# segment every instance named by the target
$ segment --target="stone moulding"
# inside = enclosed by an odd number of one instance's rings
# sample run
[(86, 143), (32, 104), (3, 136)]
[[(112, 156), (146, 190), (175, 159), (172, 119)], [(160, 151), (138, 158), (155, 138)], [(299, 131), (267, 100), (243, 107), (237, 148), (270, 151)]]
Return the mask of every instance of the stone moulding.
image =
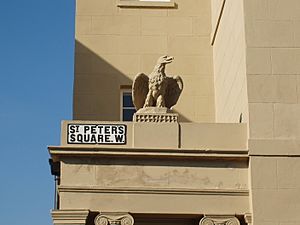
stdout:
[(61, 186), (57, 187), (59, 192), (65, 192), (88, 193), (113, 193), (118, 194), (122, 193), (131, 194), (158, 194), (193, 195), (211, 195), (234, 196), (249, 196), (249, 190), (245, 189), (198, 189), (176, 188), (178, 189), (172, 188), (129, 188), (131, 187), (126, 188), (124, 187), (120, 188), (116, 187), (110, 188), (94, 186), (85, 187), (83, 186)]
[(238, 219), (234, 216), (221, 216), (223, 215), (212, 216), (206, 215), (200, 220), (199, 225), (240, 225), (240, 223)]
[(69, 209), (71, 210), (53, 210), (51, 214), (52, 214), (52, 218), (53, 222), (54, 225), (59, 225), (63, 224), (70, 225), (85, 225), (86, 223), (87, 218), (89, 214), (89, 210), (85, 209), (79, 210), (73, 210)]
[(162, 123), (166, 122), (167, 123), (177, 123), (178, 121), (178, 114), (173, 113), (161, 114), (149, 114), (137, 113), (135, 114), (134, 115), (134, 122), (145, 122)]
[(118, 7), (129, 8), (175, 8), (176, 6), (174, 0), (158, 2), (159, 1), (152, 1), (130, 0), (117, 0), (117, 5)]
[(126, 213), (100, 213), (95, 219), (94, 221), (95, 225), (132, 225), (134, 224), (134, 220), (132, 216), (130, 214)]
[(128, 148), (124, 149), (116, 148), (105, 148), (97, 146), (93, 147), (66, 146), (65, 146), (49, 146), (48, 149), (50, 154), (54, 161), (58, 161), (67, 156), (78, 157), (121, 157), (134, 157), (157, 158), (173, 158), (184, 159), (182, 158), (215, 160), (219, 159), (233, 161), (248, 161), (249, 159), (247, 151), (243, 151), (213, 150), (206, 150), (184, 149), (156, 149), (134, 148)]

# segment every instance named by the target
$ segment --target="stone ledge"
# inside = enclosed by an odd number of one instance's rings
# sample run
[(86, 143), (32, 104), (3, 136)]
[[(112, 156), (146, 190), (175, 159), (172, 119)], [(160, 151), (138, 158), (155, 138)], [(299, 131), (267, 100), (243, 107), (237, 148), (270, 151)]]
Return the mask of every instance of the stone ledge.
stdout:
[(86, 220), (89, 214), (89, 210), (85, 209), (80, 210), (76, 209), (72, 210), (72, 209), (68, 210), (52, 210), (51, 215), (52, 213), (53, 224), (56, 225), (66, 224), (73, 225), (84, 225), (86, 224)]
[(180, 149), (173, 149), (135, 148), (108, 148), (96, 146), (88, 146), (84, 147), (78, 146), (49, 146), (48, 150), (54, 162), (61, 160), (61, 158), (70, 156), (75, 157), (118, 157), (159, 158), (182, 159), (199, 159), (216, 160), (223, 159), (221, 160), (248, 161), (249, 158), (247, 150), (216, 150), (212, 150)]
[(249, 196), (249, 190), (245, 189), (197, 189), (179, 188), (173, 189), (175, 188), (124, 188), (126, 187), (118, 188), (106, 188), (94, 186), (64, 186), (60, 185), (58, 188), (59, 192), (71, 192), (94, 193), (114, 193), (118, 194), (122, 193), (131, 194), (151, 194), (149, 195), (156, 194), (189, 195), (211, 195), (242, 196)]
[(166, 1), (154, 1), (136, 0), (117, 0), (117, 5), (118, 7), (127, 8), (175, 8), (176, 5), (175, 4), (174, 0)]

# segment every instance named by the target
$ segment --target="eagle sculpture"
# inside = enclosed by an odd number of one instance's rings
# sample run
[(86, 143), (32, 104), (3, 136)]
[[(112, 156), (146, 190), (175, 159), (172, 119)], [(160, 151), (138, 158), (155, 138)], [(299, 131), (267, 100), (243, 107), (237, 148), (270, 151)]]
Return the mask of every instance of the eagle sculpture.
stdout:
[(168, 77), (165, 73), (165, 68), (167, 64), (171, 63), (174, 59), (174, 57), (168, 56), (166, 55), (159, 58), (153, 70), (149, 76), (142, 73), (137, 74), (133, 82), (132, 91), (133, 95), (133, 101), (134, 105), (137, 110), (148, 107), (165, 107), (170, 108), (176, 104), (183, 89), (183, 82), (180, 76)]

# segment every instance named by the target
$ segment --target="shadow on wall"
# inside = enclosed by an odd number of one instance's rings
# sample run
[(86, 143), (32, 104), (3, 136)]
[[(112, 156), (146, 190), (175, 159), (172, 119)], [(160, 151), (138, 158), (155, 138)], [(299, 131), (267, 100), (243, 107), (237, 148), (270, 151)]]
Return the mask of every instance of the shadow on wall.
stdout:
[(191, 120), (190, 120), (181, 114), (177, 111), (173, 109), (173, 112), (177, 113), (179, 116), (179, 122), (191, 122)]
[(73, 119), (78, 120), (91, 120), (114, 121), (120, 121), (120, 89), (122, 85), (132, 85), (132, 80), (119, 70), (113, 66), (107, 61), (116, 61), (117, 64), (121, 58), (116, 55), (106, 55), (106, 61), (101, 57), (76, 40), (75, 55), (75, 72), (74, 79), (73, 102)]
[[(133, 70), (131, 65), (125, 65), (125, 56), (116, 54), (115, 55), (109, 54), (105, 54), (101, 57), (92, 51), (87, 47), (78, 41), (76, 39), (75, 56), (75, 69), (73, 95), (73, 120), (87, 120), (110, 121), (120, 121), (121, 103), (121, 90), (130, 88), (132, 84), (132, 78), (136, 74), (143, 71), (136, 71), (131, 74), (125, 74), (115, 67), (121, 68), (127, 71), (127, 66), (132, 71)], [(181, 115), (180, 116), (180, 122), (189, 122), (189, 120)]]
[[(137, 161), (133, 159), (123, 158), (118, 159), (114, 158), (108, 159), (110, 158), (106, 158), (100, 159), (101, 158), (93, 159), (85, 158), (84, 164), (89, 165), (119, 165), (126, 166), (135, 165), (139, 166), (168, 167), (186, 167), (193, 168), (191, 167), (198, 168), (225, 168), (229, 169), (236, 168), (248, 168), (248, 161), (242, 161), (244, 160), (236, 161), (235, 159), (217, 160), (209, 160), (199, 159), (195, 160), (179, 159), (176, 161), (168, 159), (140, 159), (137, 163)], [(74, 158), (70, 158), (65, 160), (65, 164), (79, 165), (83, 163), (82, 159)]]

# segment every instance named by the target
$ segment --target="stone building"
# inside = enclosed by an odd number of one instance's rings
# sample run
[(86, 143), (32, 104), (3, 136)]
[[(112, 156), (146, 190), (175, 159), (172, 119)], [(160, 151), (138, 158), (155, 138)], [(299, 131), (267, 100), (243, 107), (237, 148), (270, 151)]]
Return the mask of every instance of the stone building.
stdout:
[[(57, 179), (56, 207), (52, 212), (53, 224), (58, 225), (162, 225), (221, 225), (300, 225), (300, 219), (300, 62), (300, 2), (296, 0), (76, 0), (76, 31), (73, 120), (62, 122), (61, 146), (49, 146), (52, 173)], [(135, 109), (132, 103), (131, 87), (135, 75), (140, 72), (150, 74), (158, 58), (165, 54), (174, 56), (174, 62), (166, 67), (167, 76), (180, 75), (184, 84), (182, 93), (171, 114), (175, 119), (169, 119), (170, 114), (142, 115), (143, 120), (131, 121)]]

